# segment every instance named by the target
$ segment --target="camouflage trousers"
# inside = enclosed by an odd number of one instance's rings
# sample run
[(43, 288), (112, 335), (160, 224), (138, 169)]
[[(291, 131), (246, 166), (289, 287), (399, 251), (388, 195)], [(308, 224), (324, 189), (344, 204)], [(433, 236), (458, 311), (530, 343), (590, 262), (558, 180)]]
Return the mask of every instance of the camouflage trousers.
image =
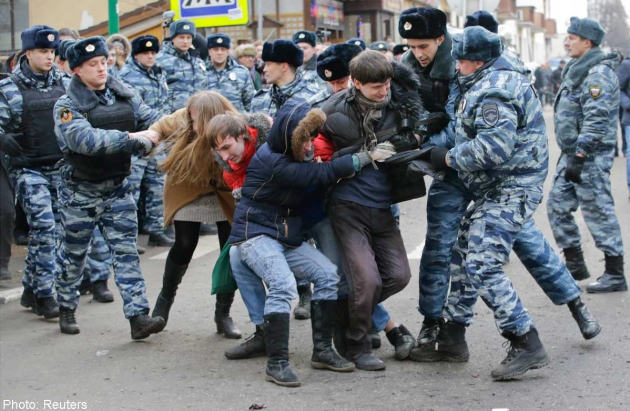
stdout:
[(166, 154), (161, 151), (154, 156), (146, 157), (142, 157), (132, 156), (132, 164), (131, 173), (128, 180), (131, 185), (133, 198), (137, 207), (139, 202), (141, 193), (145, 194), (144, 202), (145, 208), (145, 225), (149, 233), (159, 233), (163, 231), (164, 219), (164, 213), (163, 194), (165, 179), (165, 174), (159, 170), (159, 164), (166, 158)]
[(29, 239), (25, 270), (22, 282), (24, 287), (33, 289), (38, 298), (54, 296), (54, 277), (56, 269), (56, 255), (60, 238), (58, 190), (60, 182), (59, 168), (51, 167), (17, 168), (10, 169), (10, 173), (18, 199), (21, 203), (26, 215), (29, 228)]
[(104, 239), (98, 224), (94, 230), (93, 237), (91, 242), (87, 260), (83, 275), (88, 277), (91, 283), (98, 281), (107, 281), (111, 274), (112, 260), (111, 251)]
[(101, 185), (71, 181), (71, 171), (64, 171), (60, 189), (61, 219), (65, 234), (59, 257), (59, 268), (57, 282), (58, 301), (60, 306), (70, 309), (76, 309), (79, 301), (78, 288), (82, 278), (82, 271), (85, 266), (89, 247), (96, 225), (100, 228), (106, 244), (112, 252), (115, 281), (123, 299), (125, 318), (149, 313), (145, 282), (141, 272), (136, 246), (137, 234), (137, 210), (127, 181), (105, 188)]
[(564, 249), (581, 246), (581, 236), (573, 214), (579, 208), (598, 249), (608, 255), (613, 256), (623, 255), (623, 247), (620, 226), (616, 215), (614, 202), (611, 191), (610, 172), (614, 159), (612, 149), (610, 152), (600, 153), (586, 161), (581, 175), (582, 183), (578, 184), (567, 181), (564, 176), (569, 156), (562, 154), (554, 178), (554, 183), (547, 202), (547, 210), (550, 223), (556, 241), (559, 247)]

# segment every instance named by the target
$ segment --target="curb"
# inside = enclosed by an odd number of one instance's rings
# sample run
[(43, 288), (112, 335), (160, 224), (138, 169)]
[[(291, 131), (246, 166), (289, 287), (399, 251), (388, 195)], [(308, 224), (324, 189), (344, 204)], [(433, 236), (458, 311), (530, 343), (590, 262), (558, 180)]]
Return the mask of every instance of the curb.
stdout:
[(20, 300), (22, 292), (22, 288), (13, 288), (15, 289), (11, 289), (4, 291), (0, 292), (0, 304), (6, 304), (12, 301)]

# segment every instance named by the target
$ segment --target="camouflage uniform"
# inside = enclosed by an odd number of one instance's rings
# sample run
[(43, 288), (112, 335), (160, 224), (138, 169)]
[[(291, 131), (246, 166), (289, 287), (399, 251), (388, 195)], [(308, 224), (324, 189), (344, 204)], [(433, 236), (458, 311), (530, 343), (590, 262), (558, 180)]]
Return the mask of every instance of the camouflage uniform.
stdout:
[(249, 72), (246, 68), (235, 62), (232, 58), (228, 57), (225, 68), (218, 71), (209, 61), (207, 75), (207, 88), (217, 92), (228, 99), (238, 111), (250, 111), (253, 97), (256, 92)]
[(162, 50), (157, 55), (156, 64), (161, 67), (165, 75), (168, 89), (166, 105), (164, 109), (165, 113), (170, 114), (179, 109), (184, 107), (188, 99), (198, 91), (202, 91), (207, 89), (207, 79), (205, 63), (201, 59), (194, 57), (188, 52), (182, 54), (176, 50), (171, 42), (164, 42)]
[[(609, 256), (623, 256), (622, 238), (611, 191), (610, 175), (617, 138), (619, 95), (619, 82), (614, 70), (617, 63), (616, 56), (608, 56), (597, 47), (588, 52), (580, 58), (572, 60), (566, 67), (563, 74), (563, 80), (556, 98), (554, 109), (555, 134), (562, 153), (557, 167), (553, 185), (547, 204), (547, 211), (556, 242), (563, 249), (581, 246), (581, 237), (572, 213), (579, 207), (597, 248)], [(564, 176), (568, 161), (578, 152), (586, 156), (582, 174), (582, 184), (577, 184), (566, 180)]]
[(270, 116), (273, 118), (281, 106), (291, 97), (296, 97), (310, 100), (318, 95), (316, 106), (326, 100), (330, 95), (326, 90), (322, 90), (315, 84), (304, 79), (298, 75), (292, 82), (280, 88), (273, 84), (269, 89), (259, 90), (254, 97), (251, 108), (251, 112), (261, 112)]
[[(123, 300), (125, 316), (129, 318), (149, 312), (145, 283), (141, 272), (136, 248), (137, 230), (136, 206), (131, 193), (131, 186), (126, 179), (110, 178), (100, 182), (93, 182), (76, 178), (76, 168), (67, 162), (61, 168), (60, 198), (62, 221), (66, 235), (58, 259), (60, 269), (57, 278), (58, 301), (61, 307), (72, 310), (76, 309), (79, 298), (78, 289), (92, 234), (97, 224), (101, 231), (107, 244), (112, 251), (115, 278)], [(91, 157), (98, 162), (106, 155), (121, 153), (128, 140), (128, 132), (93, 127), (85, 116), (95, 108), (112, 106), (122, 101), (128, 103), (133, 113), (134, 130), (144, 130), (161, 117), (162, 113), (152, 110), (135, 94), (114, 78), (108, 78), (106, 91), (102, 94), (93, 92), (77, 82), (70, 82), (68, 93), (57, 102), (54, 113), (56, 135), (61, 150), (68, 159), (77, 154)]]

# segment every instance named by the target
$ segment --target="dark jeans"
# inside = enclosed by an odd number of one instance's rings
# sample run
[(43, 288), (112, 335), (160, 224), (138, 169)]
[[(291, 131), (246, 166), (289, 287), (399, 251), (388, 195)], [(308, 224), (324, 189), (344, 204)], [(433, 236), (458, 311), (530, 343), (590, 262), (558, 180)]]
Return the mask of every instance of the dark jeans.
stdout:
[(349, 287), (349, 327), (346, 335), (349, 345), (369, 351), (370, 347), (367, 333), (372, 323), (372, 315), (377, 304), (399, 292), (409, 283), (411, 276), (409, 264), (401, 235), (398, 229), (390, 208), (380, 209), (362, 206), (352, 202), (330, 199), (329, 215), (333, 229), (338, 240), (343, 268), (347, 278)]
[(11, 246), (13, 235), (13, 230), (15, 207), (14, 191), (9, 183), (7, 172), (4, 167), (0, 165), (0, 267), (7, 268), (11, 255)]
[[(178, 221), (174, 221), (175, 235), (175, 242), (168, 254), (168, 258), (178, 265), (185, 265), (189, 264), (191, 260), (198, 243), (201, 224), (200, 222)], [(217, 224), (220, 249), (226, 244), (231, 232), (231, 226), (228, 221), (221, 221), (216, 223)]]

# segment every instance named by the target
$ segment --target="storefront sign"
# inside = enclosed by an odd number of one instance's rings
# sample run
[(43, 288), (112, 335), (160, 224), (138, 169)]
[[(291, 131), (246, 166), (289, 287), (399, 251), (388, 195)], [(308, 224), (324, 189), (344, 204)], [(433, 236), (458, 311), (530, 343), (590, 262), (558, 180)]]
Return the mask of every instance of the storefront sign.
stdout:
[(337, 28), (343, 26), (343, 3), (331, 0), (311, 0), (311, 7), (310, 11), (311, 13), (312, 25), (315, 27), (324, 27)]
[(184, 19), (188, 19), (194, 22), (198, 28), (243, 25), (247, 24), (249, 20), (248, 0), (171, 0), (171, 10), (176, 13), (175, 20)]

